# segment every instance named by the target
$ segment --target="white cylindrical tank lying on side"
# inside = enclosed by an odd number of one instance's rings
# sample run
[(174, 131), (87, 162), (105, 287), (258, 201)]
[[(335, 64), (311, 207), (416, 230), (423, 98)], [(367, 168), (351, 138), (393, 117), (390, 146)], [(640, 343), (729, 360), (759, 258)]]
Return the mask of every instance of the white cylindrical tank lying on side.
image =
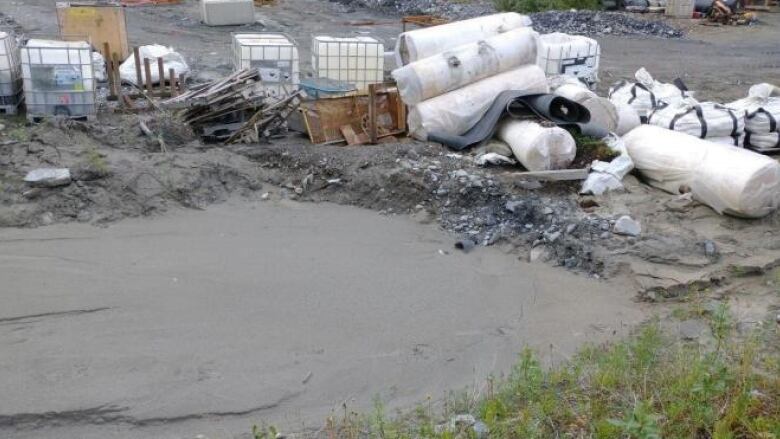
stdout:
[(708, 205), (718, 212), (744, 217), (763, 217), (776, 209), (780, 200), (780, 164), (773, 159), (745, 149), (731, 147), (703, 140), (690, 135), (651, 125), (642, 125), (623, 137), (627, 149), (636, 167), (651, 185), (671, 193), (678, 194), (690, 191), (696, 200)]
[(508, 120), (499, 127), (498, 138), (507, 143), (510, 147), (515, 157), (525, 168), (531, 171), (539, 171), (565, 169), (573, 162), (576, 154), (576, 144), (571, 134), (558, 126), (544, 127), (537, 123), (530, 121)]
[(396, 53), (398, 66), (402, 66), (418, 60), (432, 56), (458, 46), (482, 40), (517, 28), (531, 26), (531, 21), (529, 17), (512, 12), (491, 15), (405, 32), (400, 35), (396, 44)]
[(484, 40), (463, 45), (430, 57), (416, 61), (393, 71), (392, 76), (396, 81), (403, 101), (408, 105), (413, 105), (425, 100), (459, 88), (477, 81), (525, 64), (535, 63), (538, 34), (530, 28), (525, 27), (512, 30)]
[(541, 69), (535, 65), (528, 65), (490, 77), (458, 89), (424, 101), (410, 108), (408, 119), (409, 130), (416, 139), (427, 140), (428, 132), (434, 132), (453, 135), (461, 135), (477, 123), (482, 117), (494, 101), (498, 94), (506, 90), (524, 90), (530, 93), (546, 93), (548, 88), (545, 76)]

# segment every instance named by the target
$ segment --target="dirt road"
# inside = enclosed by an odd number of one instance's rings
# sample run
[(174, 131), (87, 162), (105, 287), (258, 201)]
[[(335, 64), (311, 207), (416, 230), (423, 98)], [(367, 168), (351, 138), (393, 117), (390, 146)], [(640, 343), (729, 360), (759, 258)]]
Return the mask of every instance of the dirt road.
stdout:
[(605, 284), (546, 267), (525, 265), (496, 248), (481, 248), (467, 254), (452, 251), (450, 236), (407, 219), (347, 207), (269, 201), (252, 203), (230, 202), (202, 211), (176, 211), (162, 218), (127, 220), (107, 228), (70, 224), (31, 230), (5, 230), (0, 243), (0, 276), (3, 280), (0, 320), (0, 436), (7, 438), (192, 438), (197, 434), (225, 438), (248, 432), (252, 424), (265, 420), (289, 428), (316, 427), (345, 401), (352, 407), (369, 408), (376, 395), (391, 407), (408, 406), (453, 389), (482, 387), (486, 375), (506, 372), (524, 346), (537, 347), (546, 361), (560, 362), (581, 343), (603, 341), (622, 334), (645, 316), (620, 283)]

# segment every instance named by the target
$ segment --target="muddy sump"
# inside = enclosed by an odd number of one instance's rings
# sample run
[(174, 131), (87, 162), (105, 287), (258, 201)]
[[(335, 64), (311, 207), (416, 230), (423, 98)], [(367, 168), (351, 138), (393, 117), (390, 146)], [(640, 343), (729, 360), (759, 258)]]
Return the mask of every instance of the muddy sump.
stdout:
[(438, 222), (445, 230), (483, 246), (507, 244), (523, 257), (594, 274), (604, 273), (606, 263), (594, 242), (603, 239), (600, 221), (593, 221), (579, 206), (577, 200), (578, 183), (543, 183), (518, 182), (511, 168), (482, 168), (475, 165), (470, 157), (449, 153), (439, 146), (412, 142), (350, 148), (339, 146), (314, 146), (286, 141), (270, 145), (231, 147), (233, 151), (257, 162), (263, 169), (265, 181), (281, 187), (282, 195), (313, 202), (333, 202), (377, 210), (384, 214), (409, 214), (423, 222)]

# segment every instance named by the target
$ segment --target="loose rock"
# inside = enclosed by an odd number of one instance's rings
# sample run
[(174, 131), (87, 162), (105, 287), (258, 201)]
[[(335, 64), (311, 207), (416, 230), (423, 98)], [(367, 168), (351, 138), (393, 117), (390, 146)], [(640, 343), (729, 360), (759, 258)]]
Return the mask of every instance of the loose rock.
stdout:
[(34, 187), (55, 187), (69, 185), (71, 182), (71, 175), (69, 169), (61, 168), (40, 168), (29, 172), (23, 180)]
[(614, 233), (621, 235), (632, 236), (636, 237), (640, 235), (641, 231), (641, 227), (640, 223), (634, 220), (628, 216), (622, 216), (616, 221), (613, 229)]

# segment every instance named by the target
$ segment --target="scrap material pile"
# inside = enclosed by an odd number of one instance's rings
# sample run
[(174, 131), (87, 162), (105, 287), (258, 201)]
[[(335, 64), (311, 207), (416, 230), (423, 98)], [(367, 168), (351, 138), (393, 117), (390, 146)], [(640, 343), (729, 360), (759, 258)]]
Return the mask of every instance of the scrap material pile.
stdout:
[(243, 69), (221, 80), (199, 86), (181, 95), (162, 102), (163, 108), (180, 109), (178, 115), (183, 123), (187, 124), (204, 137), (223, 140), (227, 143), (244, 142), (257, 142), (283, 132), (286, 127), (286, 120), (301, 102), (297, 93), (282, 99), (268, 97), (263, 88), (260, 73), (257, 69)]
[(708, 15), (708, 20), (715, 23), (735, 25), (746, 25), (752, 23), (757, 19), (756, 14), (746, 11), (739, 11), (739, 3), (736, 3), (734, 7), (731, 7), (722, 0), (714, 0)]
[(622, 81), (611, 88), (607, 99), (590, 90), (597, 81), (600, 50), (595, 40), (567, 34), (537, 34), (526, 17), (508, 12), (400, 34), (395, 54), (400, 67), (392, 72), (403, 101), (410, 106), (408, 122), (411, 135), (418, 139), (436, 142), (458, 151), (477, 146), (476, 164), (520, 164), (533, 174), (565, 173), (577, 154), (579, 136), (599, 138), (617, 157), (608, 162), (595, 160), (580, 192), (598, 195), (608, 190), (622, 189), (621, 179), (635, 167), (649, 184), (675, 194), (687, 193), (720, 213), (746, 217), (763, 217), (780, 206), (780, 163), (755, 152), (780, 152), (780, 100), (778, 88), (767, 84), (752, 87), (748, 98), (732, 103), (699, 101), (679, 79), (670, 84), (657, 81), (643, 68), (637, 72), (635, 82)]

